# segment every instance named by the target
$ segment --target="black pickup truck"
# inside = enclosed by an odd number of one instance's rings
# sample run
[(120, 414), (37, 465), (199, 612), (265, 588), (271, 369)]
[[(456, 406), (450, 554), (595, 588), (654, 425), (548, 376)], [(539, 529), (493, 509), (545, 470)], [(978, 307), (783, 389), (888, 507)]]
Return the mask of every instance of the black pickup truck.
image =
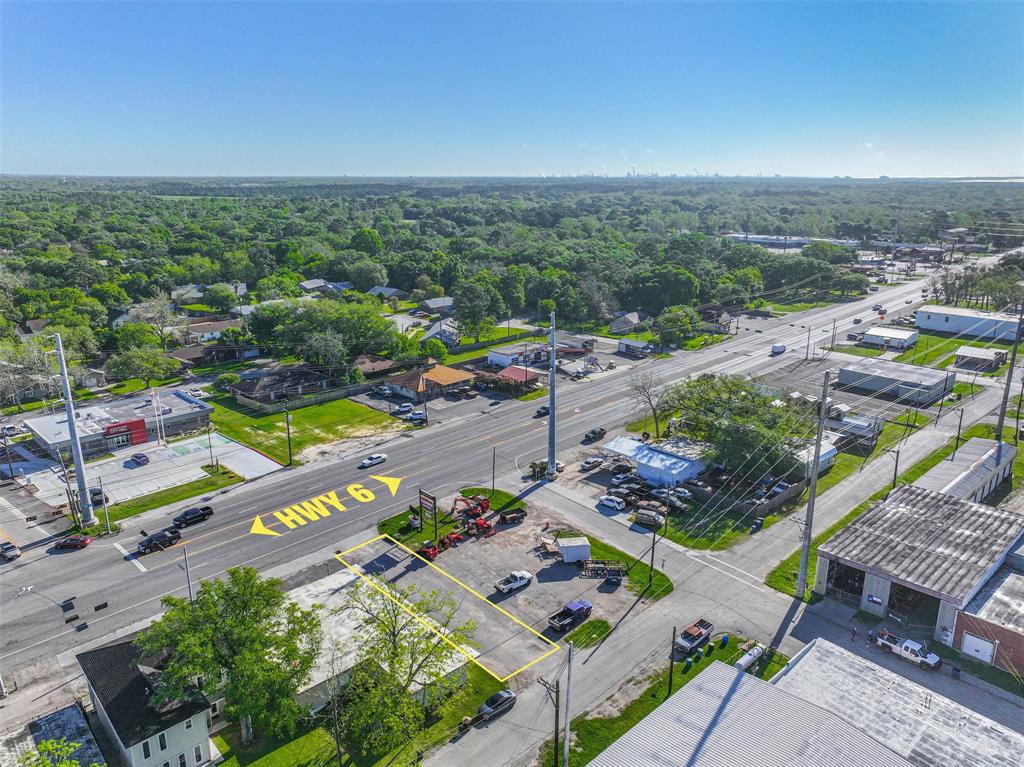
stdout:
[(566, 604), (560, 611), (549, 617), (549, 626), (554, 629), (560, 631), (565, 631), (573, 625), (586, 619), (591, 614), (592, 606), (587, 600), (577, 599)]

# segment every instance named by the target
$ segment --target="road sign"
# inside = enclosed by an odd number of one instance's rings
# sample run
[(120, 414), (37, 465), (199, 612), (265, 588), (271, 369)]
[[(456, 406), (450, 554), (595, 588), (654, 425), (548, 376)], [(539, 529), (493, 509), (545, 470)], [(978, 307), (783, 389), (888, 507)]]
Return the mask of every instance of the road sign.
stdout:
[(428, 515), (432, 519), (436, 513), (436, 497), (421, 489), (419, 492), (419, 503), (424, 516)]

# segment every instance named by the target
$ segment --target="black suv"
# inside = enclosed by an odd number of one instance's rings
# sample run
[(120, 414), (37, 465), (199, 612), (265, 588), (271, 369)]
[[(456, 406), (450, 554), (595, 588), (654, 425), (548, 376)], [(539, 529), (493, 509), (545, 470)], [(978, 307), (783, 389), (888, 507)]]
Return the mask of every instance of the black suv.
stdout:
[(144, 538), (137, 546), (137, 552), (144, 554), (165, 549), (171, 546), (181, 540), (181, 534), (176, 528), (167, 528)]
[(598, 427), (588, 431), (584, 436), (584, 440), (590, 442), (596, 441), (604, 437), (607, 433), (605, 429), (600, 427)]
[(187, 509), (172, 519), (173, 523), (178, 529), (196, 523), (204, 521), (214, 514), (211, 506), (203, 506), (201, 507), (195, 507)]

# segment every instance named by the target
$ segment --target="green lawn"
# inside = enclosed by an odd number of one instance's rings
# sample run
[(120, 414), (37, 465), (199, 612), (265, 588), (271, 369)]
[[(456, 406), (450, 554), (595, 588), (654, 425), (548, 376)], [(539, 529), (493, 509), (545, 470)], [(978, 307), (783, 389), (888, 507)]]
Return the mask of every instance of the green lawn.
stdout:
[[(704, 348), (731, 338), (731, 334), (702, 334), (686, 341), (680, 348), (684, 350), (690, 351)], [(658, 355), (654, 355), (656, 359)]]
[[(805, 602), (818, 601), (821, 597), (809, 591), (814, 581), (816, 569), (816, 553), (819, 546), (865, 511), (874, 503), (885, 498), (892, 486), (887, 485), (860, 504), (831, 526), (813, 537), (808, 567), (808, 589), (805, 595)], [(768, 586), (794, 597), (799, 567), (800, 552), (798, 548), (770, 572), (765, 581)], [(911, 484), (953, 452), (955, 438), (897, 476), (897, 484)], [(962, 436), (964, 440), (974, 437), (994, 438), (994, 426), (987, 424), (978, 424), (965, 430)], [(1014, 463), (1013, 474), (1013, 484), (1017, 486), (1024, 480), (1024, 455), (1019, 453)], [(1009, 488), (988, 498), (990, 504), (998, 503)]]
[(491, 490), (490, 488), (482, 487), (467, 487), (461, 489), (460, 492), (463, 496), (469, 497), (475, 495), (480, 495), (488, 498), (491, 502), (491, 509), (497, 511), (503, 511), (513, 509), (526, 508), (526, 502), (518, 498), (513, 494), (500, 489)]
[[(985, 387), (980, 384), (965, 382), (961, 381), (954, 384), (949, 397), (942, 401), (943, 406), (951, 406), (962, 400), (972, 396)], [(928, 407), (938, 408), (940, 403), (936, 402)]]
[(849, 345), (837, 345), (834, 351), (850, 355), (868, 357), (878, 357), (884, 352), (880, 349), (869, 347)]
[[(474, 664), (467, 664), (467, 684), (442, 706), (437, 715), (428, 719), (425, 728), (408, 742), (391, 753), (364, 755), (353, 753), (344, 755), (343, 767), (401, 767), (413, 763), (417, 749), (428, 750), (442, 743), (455, 731), (463, 717), (475, 715), (479, 703), (505, 686)], [(249, 746), (243, 746), (238, 736), (238, 727), (233, 725), (212, 737), (226, 759), (220, 764), (226, 767), (332, 767), (337, 764), (333, 740), (325, 730), (319, 727), (303, 730), (293, 739), (261, 739)]]
[[(291, 432), (293, 453), (295, 457), (306, 448), (339, 440), (366, 436), (408, 426), (391, 416), (348, 399), (340, 399), (292, 410)], [(265, 414), (237, 403), (230, 395), (223, 394), (205, 400), (215, 408), (211, 421), (222, 434), (254, 448), (285, 464), (288, 458), (285, 418), (284, 413)]]
[[(211, 476), (145, 495), (121, 503), (110, 505), (108, 509), (111, 522), (119, 521), (146, 511), (197, 496), (206, 494), (242, 481), (242, 477), (223, 467), (218, 471), (213, 467), (204, 465), (203, 469)], [(97, 516), (103, 521), (102, 509), (97, 509)]]
[(517, 399), (523, 401), (530, 401), (540, 399), (546, 397), (548, 394), (548, 389), (543, 387), (538, 389), (535, 389), (524, 394), (518, 396)]
[(609, 623), (602, 619), (589, 619), (564, 637), (563, 642), (565, 643), (572, 642), (575, 648), (579, 649), (589, 647), (596, 645), (606, 636), (610, 633), (611, 627)]
[(932, 332), (920, 331), (918, 343), (912, 348), (902, 353), (896, 357), (896, 361), (914, 364), (930, 366), (945, 367), (953, 362), (956, 350), (961, 346), (969, 346), (981, 348), (992, 348), (1009, 350), (1012, 344), (1005, 341), (992, 341), (985, 339), (975, 340), (963, 337), (952, 337)]
[[(619, 560), (627, 564), (627, 586), (630, 591), (651, 601), (655, 601), (671, 593), (675, 589), (672, 581), (663, 573), (655, 568), (652, 576), (648, 560), (643, 558), (635, 559), (630, 555), (592, 536), (586, 535), (590, 543), (591, 559)], [(586, 534), (576, 531), (568, 530), (556, 532), (556, 537), (572, 537)], [(651, 587), (648, 591), (649, 579)]]
[[(573, 767), (582, 767), (588, 764), (610, 745), (649, 714), (668, 698), (669, 669), (665, 668), (651, 677), (651, 684), (615, 716), (607, 717), (593, 717), (583, 714), (573, 719), (570, 728), (574, 736), (570, 751), (570, 761)], [(683, 662), (675, 663), (672, 675), (672, 691), (676, 691), (696, 676), (716, 658), (731, 665), (744, 653), (738, 648), (748, 640), (732, 636), (729, 646), (724, 648), (714, 643), (709, 655), (696, 654), (693, 665), (688, 671)], [(760, 678), (769, 679), (786, 665), (788, 658), (777, 653), (763, 655), (764, 661), (759, 663), (754, 674)], [(552, 763), (553, 741), (549, 740), (542, 748), (538, 764), (547, 765)]]
[(835, 302), (823, 301), (805, 301), (803, 302), (779, 303), (769, 303), (768, 306), (773, 313), (785, 314), (799, 312), (822, 307), (829, 306)]
[[(442, 538), (450, 531), (463, 528), (462, 516), (451, 516), (448, 510), (439, 509), (436, 539), (432, 521), (424, 520), (424, 529), (420, 530), (409, 525), (409, 515), (420, 513), (417, 506), (413, 510), (408, 509), (378, 522), (377, 529), (379, 534), (387, 534), (399, 541), (407, 544)], [(492, 510), (499, 511), (526, 507), (524, 501), (505, 491), (497, 489), (492, 492), (490, 488), (474, 487), (460, 489), (461, 494), (467, 497), (474, 495), (482, 495), (490, 499)]]

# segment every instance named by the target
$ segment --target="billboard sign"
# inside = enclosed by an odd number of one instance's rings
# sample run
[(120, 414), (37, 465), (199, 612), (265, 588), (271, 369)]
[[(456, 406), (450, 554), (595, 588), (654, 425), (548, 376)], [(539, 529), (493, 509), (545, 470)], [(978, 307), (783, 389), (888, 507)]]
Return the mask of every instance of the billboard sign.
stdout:
[(436, 497), (421, 489), (419, 492), (419, 503), (424, 517), (434, 518), (436, 511)]

